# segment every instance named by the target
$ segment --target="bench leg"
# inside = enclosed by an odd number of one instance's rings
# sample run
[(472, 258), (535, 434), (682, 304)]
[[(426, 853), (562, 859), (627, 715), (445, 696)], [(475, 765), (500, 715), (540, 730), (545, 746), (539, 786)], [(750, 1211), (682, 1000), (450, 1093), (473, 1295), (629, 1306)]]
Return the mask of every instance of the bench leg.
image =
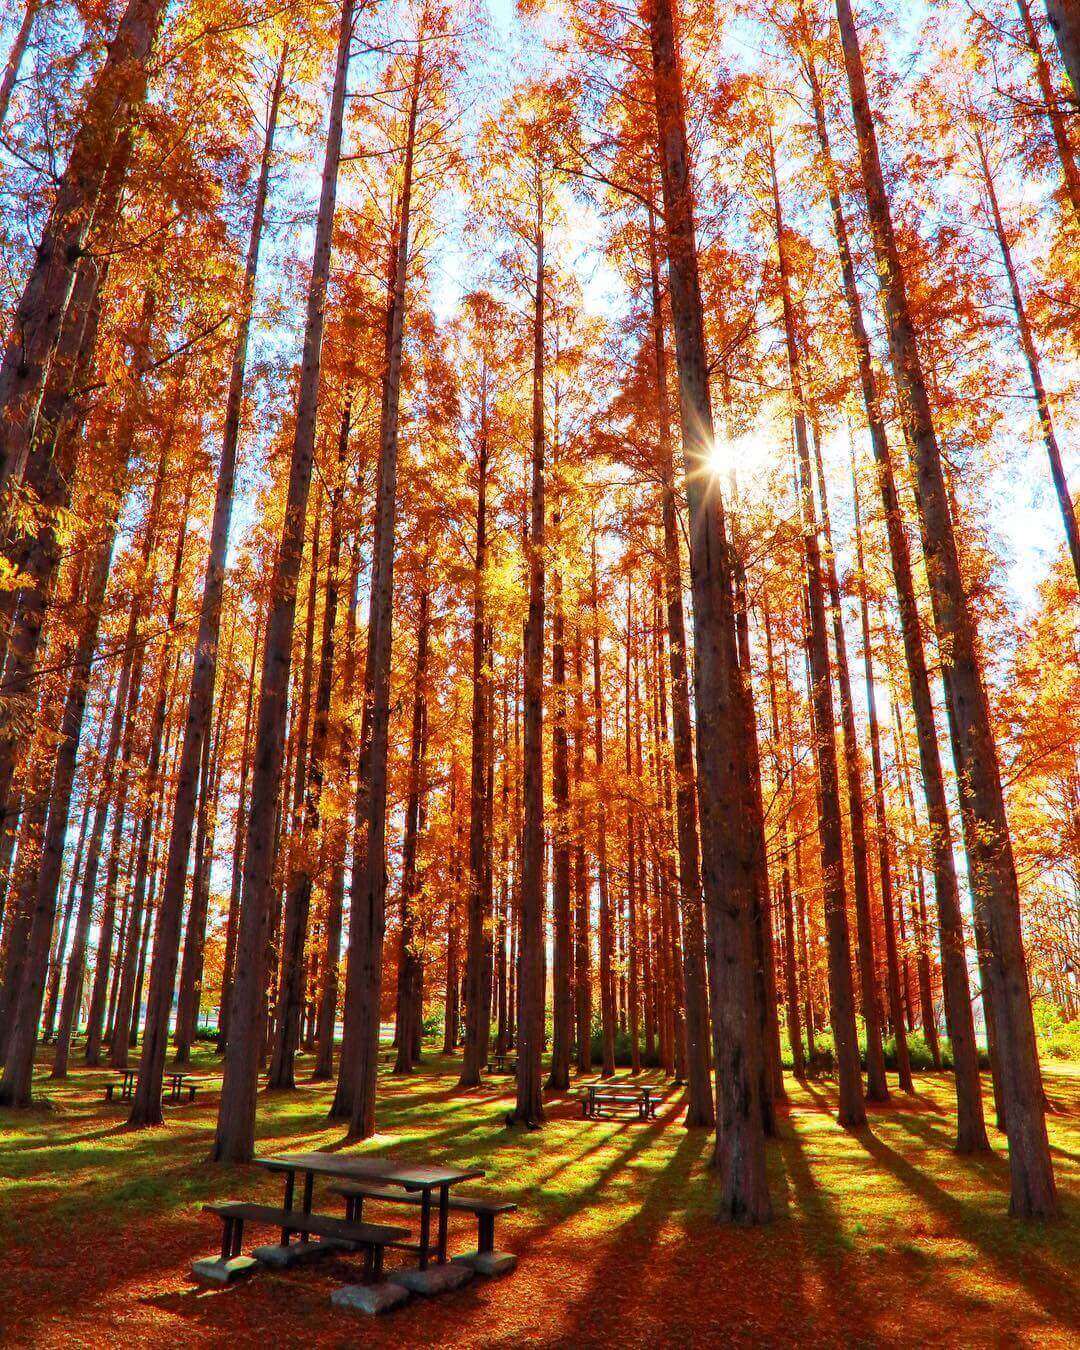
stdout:
[(233, 1254), (232, 1247), (232, 1241), (234, 1221), (230, 1216), (223, 1218), (223, 1230), (221, 1250), (221, 1258), (222, 1262), (226, 1262), (231, 1259)]
[(494, 1237), (495, 1215), (490, 1213), (478, 1215), (478, 1250), (481, 1254), (494, 1251)]
[(383, 1267), (384, 1249), (381, 1244), (375, 1244), (372, 1249), (372, 1279), (374, 1283), (380, 1282), (383, 1274)]

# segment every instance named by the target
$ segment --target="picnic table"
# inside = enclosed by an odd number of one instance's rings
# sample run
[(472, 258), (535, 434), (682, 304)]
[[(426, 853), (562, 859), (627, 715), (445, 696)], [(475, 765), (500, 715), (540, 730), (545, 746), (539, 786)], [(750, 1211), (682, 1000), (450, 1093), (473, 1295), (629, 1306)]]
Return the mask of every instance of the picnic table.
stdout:
[(517, 1055), (515, 1051), (495, 1052), (491, 1057), (494, 1067), (494, 1071), (500, 1074), (507, 1073), (516, 1077), (517, 1069)]
[(184, 1092), (188, 1093), (189, 1101), (194, 1101), (196, 1089), (201, 1080), (192, 1078), (189, 1074), (183, 1071), (168, 1071), (164, 1072), (164, 1081), (168, 1086), (163, 1088), (163, 1098), (167, 1096), (171, 1101), (179, 1103)]
[[(415, 1246), (420, 1270), (425, 1270), (433, 1253), (439, 1265), (446, 1264), (447, 1234), (450, 1191), (453, 1186), (485, 1175), (484, 1170), (477, 1168), (464, 1169), (436, 1164), (414, 1164), (383, 1157), (357, 1158), (322, 1152), (311, 1152), (255, 1158), (256, 1163), (270, 1170), (285, 1173), (285, 1185), (283, 1210), (294, 1210), (294, 1193), (297, 1174), (304, 1176), (300, 1214), (311, 1214), (314, 1181), (317, 1176), (340, 1182), (370, 1182), (400, 1187), (406, 1192), (420, 1195), (420, 1242)], [(438, 1223), (435, 1244), (431, 1240), (431, 1225), (433, 1198), (437, 1192)]]
[(112, 1101), (117, 1088), (119, 1088), (121, 1100), (131, 1099), (133, 1096), (136, 1070), (131, 1068), (119, 1071), (117, 1079), (107, 1084), (105, 1090), (105, 1101)]
[(631, 1091), (621, 1090), (618, 1085), (589, 1084), (581, 1098), (582, 1114), (583, 1119), (599, 1120), (606, 1116), (627, 1115), (642, 1121), (655, 1120), (658, 1101), (649, 1086), (635, 1088)]

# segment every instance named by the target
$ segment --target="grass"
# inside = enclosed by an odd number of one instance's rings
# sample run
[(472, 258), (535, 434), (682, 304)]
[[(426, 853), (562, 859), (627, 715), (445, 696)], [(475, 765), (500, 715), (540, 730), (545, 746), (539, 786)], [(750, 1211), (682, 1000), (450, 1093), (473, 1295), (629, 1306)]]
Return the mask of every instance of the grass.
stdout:
[[(1052, 1226), (1025, 1225), (1007, 1218), (1008, 1167), (1001, 1136), (992, 1130), (994, 1154), (962, 1159), (952, 1152), (951, 1080), (945, 1075), (919, 1074), (916, 1095), (872, 1110), (869, 1128), (852, 1134), (838, 1129), (832, 1083), (788, 1084), (790, 1100), (768, 1153), (775, 1222), (760, 1230), (731, 1229), (716, 1223), (710, 1134), (681, 1127), (682, 1100), (669, 1088), (657, 1124), (580, 1121), (572, 1098), (551, 1098), (544, 1130), (528, 1134), (504, 1129), (511, 1080), (496, 1077), (480, 1091), (458, 1093), (455, 1062), (435, 1056), (410, 1080), (380, 1071), (379, 1136), (354, 1146), (326, 1118), (331, 1086), (306, 1082), (311, 1065), (302, 1062), (298, 1091), (260, 1096), (257, 1149), (343, 1148), (477, 1164), (488, 1169), (483, 1187), (520, 1203), (497, 1237), (522, 1258), (516, 1274), (363, 1324), (330, 1308), (328, 1293), (354, 1270), (344, 1259), (256, 1279), (230, 1290), (200, 1291), (187, 1277), (191, 1260), (214, 1250), (219, 1232), (200, 1205), (232, 1195), (278, 1201), (281, 1181), (255, 1167), (226, 1169), (208, 1164), (220, 1068), (210, 1046), (198, 1046), (193, 1071), (211, 1081), (204, 1102), (169, 1108), (164, 1128), (128, 1133), (124, 1106), (103, 1103), (104, 1072), (76, 1068), (62, 1085), (40, 1076), (41, 1107), (0, 1116), (0, 1339), (5, 1345), (114, 1345), (129, 1340), (154, 1345), (354, 1344), (359, 1335), (377, 1344), (784, 1344), (1075, 1344), (1080, 1331), (1080, 1069), (1046, 1065), (1050, 1131), (1064, 1216)], [(455, 1217), (450, 1247), (472, 1245), (469, 1225)]]

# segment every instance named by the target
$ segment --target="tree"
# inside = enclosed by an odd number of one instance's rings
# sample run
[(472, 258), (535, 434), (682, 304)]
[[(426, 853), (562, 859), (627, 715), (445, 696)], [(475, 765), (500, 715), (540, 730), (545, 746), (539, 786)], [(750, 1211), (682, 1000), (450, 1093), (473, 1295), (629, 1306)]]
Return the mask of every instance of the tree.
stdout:
[(676, 23), (671, 0), (648, 0), (645, 10), (652, 45), (654, 91), (665, 211), (671, 303), (678, 365), (683, 448), (690, 519), (690, 554), (696, 658), (695, 686), (698, 721), (698, 796), (701, 828), (703, 885), (715, 960), (718, 1127), (717, 1150), (721, 1182), (721, 1215), (733, 1221), (756, 1223), (771, 1216), (766, 1175), (759, 1074), (762, 1051), (753, 975), (750, 926), (754, 881), (745, 799), (745, 751), (739, 702), (747, 695), (738, 674), (731, 565), (723, 509), (709, 463), (713, 432)]
[(1041, 1081), (1020, 926), (1017, 883), (994, 734), (979, 661), (974, 617), (965, 591), (933, 417), (908, 303), (905, 276), (893, 228), (855, 23), (849, 0), (837, 0), (837, 11), (864, 186), (896, 379), (901, 391), (919, 489), (919, 516), (935, 621), (944, 652), (946, 698), (961, 795), (961, 809), (976, 912), (988, 937), (989, 1004), (998, 1041), (1012, 1184), (1010, 1212), (1019, 1217), (1048, 1218), (1057, 1210), (1053, 1170), (1047, 1141)]

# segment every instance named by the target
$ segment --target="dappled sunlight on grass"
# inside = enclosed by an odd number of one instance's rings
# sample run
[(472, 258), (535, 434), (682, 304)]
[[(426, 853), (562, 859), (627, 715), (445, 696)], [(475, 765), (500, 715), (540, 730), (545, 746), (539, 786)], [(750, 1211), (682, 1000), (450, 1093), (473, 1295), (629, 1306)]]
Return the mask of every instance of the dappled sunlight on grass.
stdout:
[[(479, 1090), (457, 1091), (458, 1061), (434, 1055), (410, 1078), (380, 1071), (377, 1137), (358, 1143), (326, 1117), (333, 1085), (310, 1082), (311, 1061), (301, 1057), (296, 1092), (260, 1092), (257, 1150), (342, 1149), (481, 1166), (487, 1175), (477, 1188), (518, 1201), (519, 1212), (500, 1223), (498, 1241), (522, 1257), (517, 1273), (359, 1327), (329, 1306), (329, 1292), (356, 1272), (340, 1260), (301, 1271), (261, 1275), (241, 1288), (205, 1294), (187, 1278), (191, 1260), (214, 1249), (219, 1234), (200, 1206), (231, 1194), (279, 1203), (281, 1181), (257, 1168), (223, 1168), (208, 1164), (221, 1070), (210, 1046), (199, 1045), (191, 1070), (206, 1082), (196, 1104), (168, 1107), (163, 1128), (128, 1132), (126, 1105), (102, 1100), (109, 1072), (74, 1067), (67, 1083), (52, 1083), (44, 1058), (36, 1087), (49, 1104), (24, 1113), (0, 1113), (2, 1275), (11, 1292), (0, 1310), (0, 1330), (18, 1343), (63, 1344), (140, 1339), (149, 1344), (255, 1344), (271, 1333), (289, 1343), (350, 1343), (359, 1332), (376, 1344), (649, 1341), (693, 1343), (715, 1338), (826, 1341), (994, 1340), (1005, 1327), (1023, 1339), (1066, 1344), (1080, 1322), (1075, 1286), (1080, 1155), (1080, 1073), (1048, 1069), (1047, 1087), (1056, 1107), (1049, 1121), (1065, 1215), (1045, 1229), (1008, 1220), (1005, 1141), (994, 1131), (995, 1155), (960, 1159), (952, 1150), (951, 1080), (946, 1075), (921, 1075), (916, 1095), (875, 1110), (866, 1130), (846, 1133), (836, 1125), (833, 1085), (793, 1083), (768, 1155), (776, 1221), (763, 1230), (735, 1230), (716, 1224), (711, 1133), (684, 1129), (682, 1093), (645, 1074), (663, 1094), (658, 1121), (582, 1120), (573, 1096), (548, 1097), (545, 1128), (529, 1133), (505, 1128), (514, 1081), (494, 1076)], [(454, 1217), (451, 1249), (473, 1244), (471, 1222)], [(316, 1203), (337, 1213), (340, 1204), (325, 1195)]]

